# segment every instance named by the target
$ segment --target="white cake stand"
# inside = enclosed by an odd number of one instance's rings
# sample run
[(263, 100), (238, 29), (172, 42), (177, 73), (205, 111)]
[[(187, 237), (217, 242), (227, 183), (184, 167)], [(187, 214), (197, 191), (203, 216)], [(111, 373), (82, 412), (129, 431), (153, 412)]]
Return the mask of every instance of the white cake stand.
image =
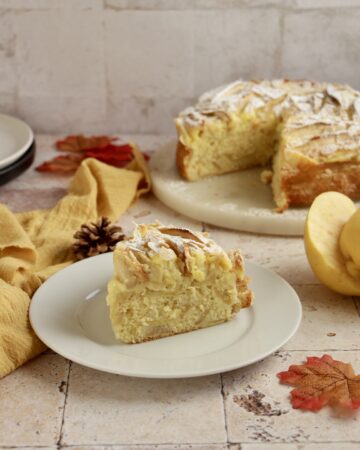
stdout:
[(194, 182), (186, 182), (179, 176), (175, 164), (175, 154), (176, 144), (173, 140), (161, 148), (153, 155), (150, 161), (150, 165), (153, 184), (153, 191), (157, 198), (172, 209), (192, 218), (204, 222), (218, 226), (243, 231), (279, 235), (302, 236), (308, 208), (291, 208), (283, 213), (275, 212), (271, 189), (268, 185), (263, 184), (260, 179), (261, 168), (228, 174), (209, 178)]

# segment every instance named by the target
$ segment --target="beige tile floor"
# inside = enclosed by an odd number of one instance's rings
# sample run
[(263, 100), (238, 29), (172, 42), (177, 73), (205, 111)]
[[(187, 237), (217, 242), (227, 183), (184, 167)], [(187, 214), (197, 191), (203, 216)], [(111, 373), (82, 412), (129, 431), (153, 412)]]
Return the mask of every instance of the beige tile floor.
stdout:
[[(305, 413), (291, 409), (289, 402), (289, 388), (278, 383), (276, 373), (287, 368), (291, 363), (300, 363), (308, 355), (321, 355), (329, 352), (333, 357), (352, 363), (356, 371), (360, 373), (360, 303), (358, 299), (339, 296), (318, 283), (310, 270), (304, 253), (302, 239), (261, 236), (230, 231), (195, 222), (171, 211), (152, 197), (141, 200), (119, 221), (126, 231), (130, 230), (133, 222), (150, 222), (154, 220), (208, 230), (217, 241), (226, 248), (240, 247), (247, 257), (277, 272), (293, 285), (303, 304), (303, 319), (299, 331), (282, 349), (259, 363), (229, 373), (200, 378), (179, 380), (149, 380), (124, 377), (99, 372), (70, 362), (50, 350), (0, 381), (0, 448), (33, 449), (53, 449), (60, 448), (96, 450), (173, 450), (205, 449), (232, 450), (355, 450), (360, 448), (360, 414), (345, 418), (336, 416), (326, 409), (317, 414)], [(0, 188), (0, 201), (6, 203), (15, 211), (52, 206), (65, 192), (70, 178), (39, 174), (31, 169), (18, 179)], [(51, 156), (53, 136), (38, 136), (37, 163)], [(151, 150), (167, 140), (170, 136), (134, 136), (134, 140), (144, 149)], [(267, 409), (254, 414), (242, 400), (256, 391)]]

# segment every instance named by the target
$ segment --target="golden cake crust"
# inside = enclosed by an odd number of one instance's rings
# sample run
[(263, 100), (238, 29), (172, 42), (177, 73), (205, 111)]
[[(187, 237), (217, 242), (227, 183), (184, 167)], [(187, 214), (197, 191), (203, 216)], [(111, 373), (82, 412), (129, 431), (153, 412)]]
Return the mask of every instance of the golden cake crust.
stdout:
[(282, 179), (282, 189), (286, 196), (288, 205), (299, 206), (310, 205), (315, 197), (320, 194), (327, 191), (335, 191), (340, 192), (353, 199), (360, 199), (360, 165), (344, 162), (338, 163), (326, 163), (313, 165), (307, 164), (299, 165), (298, 170), (290, 172), (285, 172)]
[(187, 159), (190, 154), (191, 156), (191, 149), (184, 146), (184, 144), (179, 140), (177, 143), (176, 159), (176, 163), (178, 170), (180, 174), (184, 179), (189, 180), (188, 174), (187, 171)]

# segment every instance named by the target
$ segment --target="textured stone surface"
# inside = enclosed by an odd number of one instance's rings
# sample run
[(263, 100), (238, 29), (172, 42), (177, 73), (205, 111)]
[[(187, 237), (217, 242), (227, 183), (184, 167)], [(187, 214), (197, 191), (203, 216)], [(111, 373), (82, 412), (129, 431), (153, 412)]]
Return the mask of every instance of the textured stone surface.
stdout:
[[(33, 129), (39, 132), (56, 133), (66, 132), (67, 134), (88, 133), (94, 134), (102, 132), (106, 114), (106, 106), (104, 96), (64, 95), (23, 95), (18, 102), (18, 114), (27, 121)], [(117, 126), (108, 132), (118, 132), (121, 128)], [(49, 105), (52, 105), (50, 110)]]
[(294, 286), (301, 300), (303, 311), (303, 317), (302, 322), (298, 331), (295, 335), (283, 348), (293, 350), (321, 350), (329, 352), (334, 349), (355, 350), (360, 350), (360, 319), (354, 303), (351, 297), (347, 297), (333, 292), (321, 285), (303, 285), (301, 286)]
[[(168, 445), (127, 445), (105, 446), (86, 446), (86, 450), (228, 450), (228, 446), (225, 444), (196, 444), (182, 445), (174, 444)], [(61, 447), (71, 450), (79, 450), (79, 446), (74, 447), (70, 446), (71, 447)]]
[[(299, 11), (285, 14), (284, 25), (282, 68), (285, 75), (294, 78), (306, 78), (339, 82), (345, 82), (359, 89), (360, 83), (355, 68), (360, 62), (360, 58), (357, 43), (360, 37), (360, 29), (358, 25), (360, 20), (360, 10), (335, 10), (331, 13), (323, 9), (316, 11)], [(310, 60), (310, 64), (303, 63)]]
[(120, 95), (112, 95), (109, 100), (107, 108), (107, 129), (111, 132), (121, 132), (121, 130), (132, 133), (161, 133), (165, 130), (175, 134), (174, 119), (178, 113), (190, 104), (194, 103), (195, 99), (171, 97), (137, 97), (139, 96), (126, 97), (126, 93), (124, 90), (124, 96)]
[[(356, 414), (347, 418), (335, 415), (327, 407), (316, 414), (303, 412), (291, 408), (289, 400), (290, 387), (280, 384), (276, 375), (279, 371), (286, 370), (290, 364), (301, 364), (309, 354), (304, 352), (280, 352), (257, 364), (223, 375), (226, 413), (229, 438), (231, 442), (272, 442), (277, 443), (340, 442), (347, 441), (358, 442), (360, 438), (360, 417)], [(256, 414), (253, 410), (249, 410), (242, 406), (237, 398), (250, 395), (255, 391), (265, 394), (261, 402), (270, 404), (270, 411), (263, 414)], [(360, 356), (359, 352), (346, 351), (348, 352), (333, 351), (332, 356), (345, 362), (351, 362), (356, 372), (360, 372)], [(321, 356), (321, 353), (312, 351), (311, 356)]]
[(38, 0), (0, 0), (0, 8), (6, 8), (18, 10), (44, 10), (59, 9), (92, 10), (98, 10), (102, 9), (103, 4), (102, 0)]
[(73, 365), (70, 380), (62, 443), (66, 444), (119, 443), (192, 443), (226, 442), (223, 405), (220, 389), (220, 376), (178, 380), (151, 380), (131, 378), (108, 374)]
[[(105, 55), (107, 62), (107, 83), (108, 95), (107, 126), (114, 131), (124, 130), (132, 132), (161, 132), (165, 130), (175, 130), (173, 120), (179, 111), (193, 101), (193, 34), (188, 32), (195, 27), (192, 13), (185, 11), (125, 11), (117, 12), (105, 10)], [(131, 35), (131, 45), (127, 44)]]
[(11, 446), (48, 446), (55, 445), (59, 438), (65, 397), (64, 384), (67, 378), (68, 368), (68, 361), (57, 355), (43, 355), (32, 361), (0, 381), (0, 447)]
[(60, 188), (51, 188), (47, 189), (41, 188), (31, 188), (27, 189), (26, 193), (21, 189), (16, 190), (5, 188), (0, 189), (0, 203), (4, 204), (14, 212), (20, 212), (38, 208), (43, 209), (49, 208), (51, 207), (66, 194), (66, 189)]
[(341, 448), (341, 450), (358, 450), (358, 443), (346, 443), (342, 442), (340, 445), (339, 443), (333, 444), (329, 443), (323, 444), (319, 443), (315, 444), (310, 444), (308, 443), (304, 444), (300, 444), (268, 443), (245, 444), (241, 445), (241, 448), (235, 445), (229, 447), (229, 450), (337, 450)]
[(105, 12), (105, 51), (108, 64), (108, 82), (112, 97), (129, 97), (134, 96), (153, 97), (192, 96), (192, 62), (193, 34), (188, 32), (195, 24), (193, 15), (186, 11), (175, 12), (171, 11), (158, 12), (146, 11), (124, 11), (119, 13)]
[(15, 51), (16, 38), (15, 19), (15, 15), (13, 11), (6, 10), (0, 11), (0, 18), (1, 22), (0, 33), (0, 76), (0, 92), (8, 95), (15, 92), (17, 83), (16, 74), (16, 68), (14, 59)]
[(233, 9), (245, 7), (281, 6), (282, 4), (286, 4), (287, 0), (180, 0), (104, 0), (105, 8), (120, 10), (134, 9), (149, 10), (172, 10), (195, 9)]
[(322, 8), (326, 9), (337, 8), (349, 8), (353, 7), (356, 8), (360, 6), (358, 0), (315, 0), (317, 1), (311, 0), (290, 0), (287, 4), (303, 9), (318, 9)]
[[(99, 98), (103, 96), (104, 76), (104, 62), (101, 42), (98, 38), (101, 32), (101, 18), (96, 12), (63, 10), (59, 11), (53, 10), (49, 11), (35, 11), (20, 15), (17, 19), (17, 44), (16, 53), (17, 63), (26, 69), (19, 74), (19, 96), (42, 96), (58, 94), (64, 96), (78, 96), (85, 95)], [(76, 64), (77, 59), (82, 64)], [(83, 68), (87, 68), (86, 73)]]
[(15, 61), (18, 67), (24, 67), (18, 73), (18, 112), (36, 129), (42, 131), (57, 132), (62, 130), (73, 131), (84, 131), (84, 125), (92, 126), (105, 121), (105, 66), (102, 41), (98, 38), (102, 32), (101, 16), (95, 11), (81, 11), (65, 9), (64, 10), (32, 11), (18, 15), (16, 21), (17, 28)]
[(277, 75), (277, 67), (279, 63), (280, 39), (280, 11), (271, 9), (262, 10), (246, 9), (239, 10), (215, 11), (200, 11), (195, 14), (196, 20), (196, 26), (194, 32), (194, 77), (195, 93), (200, 96), (204, 91), (233, 80), (240, 78), (248, 79), (271, 78)]

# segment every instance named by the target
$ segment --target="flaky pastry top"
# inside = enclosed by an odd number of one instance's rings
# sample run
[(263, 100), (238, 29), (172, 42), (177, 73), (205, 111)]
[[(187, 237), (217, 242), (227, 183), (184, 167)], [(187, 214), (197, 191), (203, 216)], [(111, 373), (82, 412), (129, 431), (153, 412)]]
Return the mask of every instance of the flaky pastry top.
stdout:
[(317, 164), (333, 162), (360, 162), (360, 121), (348, 120), (342, 117), (322, 113), (322, 114), (307, 115), (303, 114), (291, 116), (286, 120), (282, 129), (281, 138), (281, 144), (285, 151), (286, 159), (298, 164), (303, 159), (307, 164), (312, 163)]
[(270, 105), (274, 114), (280, 116), (289, 110), (295, 112), (317, 114), (324, 112), (334, 114), (345, 114), (350, 120), (360, 120), (360, 93), (346, 85), (331, 83), (322, 83), (310, 81), (293, 81), (281, 79), (275, 80), (256, 80), (248, 81), (238, 80), (205, 93), (199, 97), (196, 105), (188, 107), (180, 113), (176, 121), (178, 128), (185, 125), (192, 126), (198, 126), (209, 121), (218, 119), (234, 112), (243, 112), (251, 114), (255, 111)]

